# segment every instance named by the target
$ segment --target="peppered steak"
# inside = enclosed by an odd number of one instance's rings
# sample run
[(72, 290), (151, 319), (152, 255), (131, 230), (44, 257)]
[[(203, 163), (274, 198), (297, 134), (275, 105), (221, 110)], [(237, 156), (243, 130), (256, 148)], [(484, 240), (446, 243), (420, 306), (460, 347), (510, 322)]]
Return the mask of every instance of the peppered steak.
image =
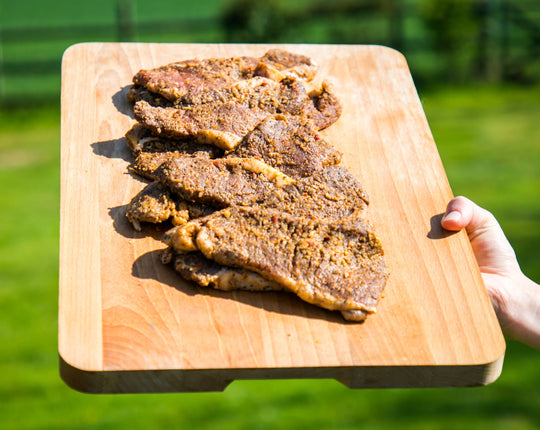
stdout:
[(343, 220), (353, 217), (364, 217), (364, 213), (369, 203), (369, 199), (363, 188), (355, 177), (346, 169), (340, 166), (331, 166), (310, 176), (299, 179), (282, 187), (276, 188), (266, 196), (261, 206), (269, 208), (275, 208), (291, 214), (303, 216), (307, 218)]
[(200, 156), (207, 156), (211, 158), (215, 158), (223, 156), (223, 150), (211, 145), (200, 144), (190, 139), (177, 140), (173, 139), (165, 139), (161, 137), (153, 135), (150, 130), (139, 123), (137, 123), (127, 132), (125, 136), (127, 144), (134, 156), (144, 153), (154, 153), (175, 152), (185, 154), (194, 154)]
[(149, 184), (134, 197), (126, 207), (126, 216), (136, 230), (141, 232), (141, 222), (158, 224), (171, 220), (173, 225), (178, 225), (186, 222), (191, 219), (203, 217), (215, 212), (216, 208), (194, 202), (187, 201), (175, 195), (169, 190), (156, 181)]
[(240, 268), (225, 266), (208, 259), (201, 252), (181, 253), (174, 252), (173, 248), (169, 247), (161, 253), (161, 259), (164, 264), (171, 263), (177, 272), (186, 280), (195, 282), (202, 287), (211, 287), (219, 290), (228, 291), (234, 290), (257, 291), (278, 291), (284, 288), (275, 282), (269, 280), (254, 272)]
[(128, 206), (128, 213), (131, 222), (164, 222), (171, 216), (177, 225), (181, 219), (168, 209), (164, 210), (162, 201), (167, 202), (167, 209), (173, 202), (179, 207), (192, 206), (206, 208), (197, 212), (190, 210), (190, 219), (205, 215), (214, 209), (224, 208), (233, 205), (249, 206), (256, 205), (263, 207), (280, 209), (291, 214), (314, 218), (339, 220), (358, 216), (363, 217), (369, 202), (367, 195), (357, 179), (346, 169), (340, 166), (330, 166), (312, 175), (295, 180), (277, 171), (258, 159), (244, 158), (205, 159), (197, 157), (181, 156), (176, 155), (162, 162), (158, 169), (152, 172), (151, 176), (159, 181), (165, 197), (157, 198), (154, 184), (148, 185), (152, 190), (148, 192), (144, 190), (132, 200)]
[(219, 208), (225, 207), (235, 204), (251, 205), (262, 202), (267, 194), (276, 188), (291, 183), (292, 179), (278, 170), (255, 158), (225, 158), (213, 160), (187, 156), (174, 158), (163, 163), (154, 173), (157, 180), (177, 195), (187, 200), (210, 205)]
[(169, 247), (162, 252), (162, 262), (173, 266), (180, 276), (201, 286), (224, 290), (275, 291), (283, 289), (293, 292), (305, 301), (327, 309), (340, 311), (346, 320), (361, 321), (374, 311), (387, 279), (382, 247), (367, 220), (368, 198), (357, 179), (345, 168), (340, 166), (341, 154), (323, 139), (319, 132), (334, 123), (341, 115), (341, 105), (327, 81), (317, 86), (306, 83), (313, 78), (316, 68), (309, 58), (279, 50), (271, 50), (261, 57), (241, 57), (183, 61), (137, 73), (127, 94), (138, 122), (126, 135), (127, 144), (135, 158), (130, 170), (153, 181), (127, 204), (127, 218), (140, 231), (142, 222), (159, 223), (171, 220), (174, 226), (163, 238)]
[(188, 209), (184, 201), (172, 197), (170, 192), (159, 183), (155, 182), (145, 187), (140, 193), (136, 195), (128, 205), (126, 209), (126, 216), (136, 230), (141, 231), (140, 222), (160, 223), (172, 218), (175, 224), (185, 223), (190, 218)]
[[(255, 158), (241, 158), (213, 159), (168, 153), (152, 154), (145, 163), (136, 164), (138, 174), (158, 180), (148, 185), (129, 202), (126, 212), (129, 220), (138, 231), (142, 222), (161, 223), (172, 218), (174, 225), (185, 222), (190, 218), (195, 218), (206, 215), (217, 209), (236, 204), (251, 205), (263, 202), (266, 195), (272, 193), (275, 189), (293, 181), (292, 179)], [(145, 154), (141, 153), (137, 160), (143, 160)]]
[[(341, 159), (341, 153), (328, 144), (314, 127), (310, 120), (301, 116), (295, 116), (276, 114), (266, 118), (252, 131), (246, 136), (236, 149), (228, 153), (224, 158), (258, 158), (275, 168), (292, 177), (305, 177), (322, 170), (327, 166), (338, 164)], [(136, 157), (131, 169), (143, 177), (154, 179), (153, 173), (162, 163), (173, 158), (188, 155), (195, 155), (202, 158), (219, 158), (223, 156), (223, 151), (212, 145), (199, 144), (189, 140), (173, 140), (153, 136), (148, 129), (137, 123), (126, 135), (128, 145)]]
[(285, 78), (278, 82), (261, 76), (237, 82), (222, 90), (219, 97), (206, 103), (169, 106), (155, 106), (145, 100), (138, 100), (134, 106), (134, 113), (137, 120), (156, 135), (171, 138), (180, 138), (192, 137), (202, 143), (213, 144), (225, 150), (234, 149), (241, 141), (243, 137), (269, 115), (278, 113), (294, 115), (302, 115), (313, 120), (314, 124), (319, 129), (327, 127), (339, 117), (341, 110), (338, 100), (325, 90), (318, 91), (311, 98), (300, 81), (289, 78)]
[(258, 76), (279, 80), (288, 75), (310, 80), (315, 74), (317, 67), (308, 57), (291, 53), (286, 51), (274, 49), (269, 51), (260, 58), (254, 57), (214, 58), (199, 60), (194, 59), (172, 63), (164, 66), (149, 70), (141, 70), (132, 78), (135, 86), (144, 88), (171, 101), (190, 104), (206, 103), (219, 97), (222, 89), (241, 80), (249, 79)]
[(240, 157), (258, 157), (270, 165), (293, 177), (299, 177), (308, 176), (323, 169), (325, 166), (337, 164), (341, 161), (341, 153), (328, 144), (322, 137), (314, 126), (312, 121), (302, 116), (276, 114), (266, 118), (255, 127), (229, 156)]
[(256, 207), (232, 207), (172, 229), (165, 234), (164, 240), (175, 252), (182, 253), (198, 250), (206, 257), (222, 265), (240, 268), (257, 273), (263, 277), (279, 284), (305, 301), (330, 310), (343, 311), (345, 318), (350, 317), (357, 321), (374, 312), (387, 278), (382, 246), (370, 226), (357, 218), (346, 223), (293, 216), (282, 211)]
[[(175, 152), (161, 152), (153, 153), (142, 152), (137, 155), (134, 161), (130, 167), (130, 170), (145, 178), (153, 180), (155, 179), (154, 172), (164, 163), (176, 157), (182, 157), (186, 155)], [(200, 158), (210, 158), (205, 155), (201, 155)]]

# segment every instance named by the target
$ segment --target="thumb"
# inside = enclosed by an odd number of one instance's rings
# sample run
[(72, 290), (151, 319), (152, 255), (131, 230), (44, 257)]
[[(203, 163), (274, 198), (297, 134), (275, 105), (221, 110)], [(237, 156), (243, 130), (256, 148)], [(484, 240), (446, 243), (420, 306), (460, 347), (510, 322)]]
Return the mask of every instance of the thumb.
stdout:
[(482, 272), (502, 274), (512, 272), (519, 268), (514, 251), (504, 234), (498, 222), (492, 214), (465, 197), (459, 196), (450, 201), (441, 221), (442, 227), (448, 230), (456, 231), (465, 228), (470, 240), (476, 258)]

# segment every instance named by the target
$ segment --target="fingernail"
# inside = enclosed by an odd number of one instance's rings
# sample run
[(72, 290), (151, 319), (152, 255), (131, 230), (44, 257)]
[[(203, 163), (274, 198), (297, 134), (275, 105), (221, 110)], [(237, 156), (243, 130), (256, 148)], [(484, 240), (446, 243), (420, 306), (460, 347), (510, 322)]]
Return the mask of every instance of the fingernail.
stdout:
[(459, 221), (461, 217), (461, 213), (457, 211), (453, 211), (446, 213), (443, 217), (443, 221)]

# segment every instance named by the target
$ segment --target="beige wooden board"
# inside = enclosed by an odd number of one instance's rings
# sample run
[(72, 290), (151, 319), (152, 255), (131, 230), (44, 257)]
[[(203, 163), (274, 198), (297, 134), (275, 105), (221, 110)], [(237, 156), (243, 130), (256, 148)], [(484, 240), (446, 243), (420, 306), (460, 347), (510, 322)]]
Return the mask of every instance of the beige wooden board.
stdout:
[(186, 44), (132, 44), (92, 43), (71, 46), (64, 54), (62, 70), (61, 210), (59, 312), (60, 373), (69, 386), (86, 392), (139, 392), (223, 390), (232, 380), (258, 378), (336, 378), (350, 387), (415, 387), (483, 385), (494, 381), (501, 372), (505, 345), (465, 233), (444, 233), (438, 223), (452, 193), (404, 56), (393, 50), (379, 46), (287, 45), (282, 48), (312, 57), (320, 66), (317, 79), (329, 78), (344, 107), (341, 119), (322, 133), (326, 139), (343, 152), (343, 164), (357, 176), (371, 197), (370, 217), (383, 243), (391, 275), (377, 313), (362, 324), (345, 322), (339, 314), (309, 305), (286, 293), (221, 292), (199, 288), (184, 281), (158, 259), (161, 231), (151, 228), (136, 233), (125, 218), (125, 205), (145, 184), (127, 171), (131, 159), (123, 137), (134, 121), (124, 94), (137, 70), (184, 59), (264, 54), (269, 45)]

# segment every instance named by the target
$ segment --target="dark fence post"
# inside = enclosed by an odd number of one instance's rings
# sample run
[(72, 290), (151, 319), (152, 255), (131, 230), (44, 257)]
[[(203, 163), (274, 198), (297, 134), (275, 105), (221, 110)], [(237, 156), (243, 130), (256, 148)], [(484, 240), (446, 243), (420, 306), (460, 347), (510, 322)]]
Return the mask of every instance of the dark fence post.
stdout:
[(0, 25), (0, 105), (3, 100), (4, 96), (4, 78), (3, 67), (4, 63), (3, 56), (3, 43), (2, 32), (2, 28)]
[(500, 59), (501, 79), (506, 80), (509, 74), (508, 71), (508, 66), (509, 62), (508, 60), (510, 52), (509, 51), (509, 39), (510, 11), (508, 3), (502, 0), (501, 5), (500, 21), (501, 19), (500, 28), (500, 44), (499, 51)]
[(490, 2), (486, 0), (481, 0), (476, 4), (475, 11), (476, 17), (478, 24), (478, 31), (474, 64), (474, 73), (479, 79), (489, 80), (490, 76), (490, 64), (488, 50), (489, 31), (488, 27), (491, 13)]
[(404, 17), (402, 1), (398, 0), (389, 0), (388, 11), (389, 37), (391, 47), (401, 52), (403, 52), (405, 48)]
[(131, 0), (117, 0), (117, 25), (118, 39), (120, 42), (125, 41), (129, 42), (134, 40), (134, 25), (133, 8), (133, 4)]

